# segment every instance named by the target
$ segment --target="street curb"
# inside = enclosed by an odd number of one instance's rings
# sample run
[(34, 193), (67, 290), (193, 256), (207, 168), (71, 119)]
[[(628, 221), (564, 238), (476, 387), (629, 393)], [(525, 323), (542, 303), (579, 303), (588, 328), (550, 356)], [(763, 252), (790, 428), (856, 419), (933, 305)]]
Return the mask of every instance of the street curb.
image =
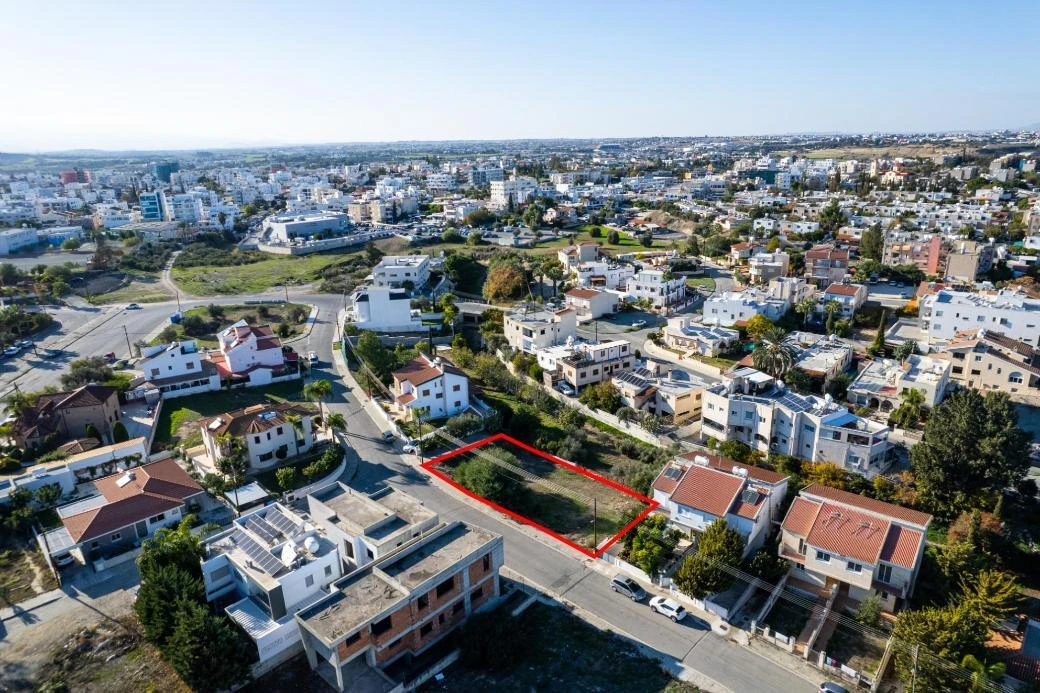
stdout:
[(319, 312), (318, 306), (309, 303), (311, 310), (308, 316), (304, 330), (301, 334), (291, 338), (282, 341), (283, 344), (292, 344), (309, 337), (312, 331)]

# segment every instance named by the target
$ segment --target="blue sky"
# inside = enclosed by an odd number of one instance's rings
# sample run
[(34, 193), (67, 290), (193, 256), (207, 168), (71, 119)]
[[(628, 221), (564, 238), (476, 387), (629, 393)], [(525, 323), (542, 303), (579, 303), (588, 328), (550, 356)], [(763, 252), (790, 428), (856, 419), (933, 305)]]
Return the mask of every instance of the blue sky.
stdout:
[(815, 131), (911, 131), (1015, 127), (1040, 122), (1040, 52), (1036, 48), (1040, 2), (857, 2), (796, 0), (792, 2), (404, 2), (122, 2), (60, 3), (0, 0), (4, 31), (3, 107), (0, 111), (0, 151), (32, 151), (63, 148), (215, 147), (240, 145), (345, 141), (755, 134)]

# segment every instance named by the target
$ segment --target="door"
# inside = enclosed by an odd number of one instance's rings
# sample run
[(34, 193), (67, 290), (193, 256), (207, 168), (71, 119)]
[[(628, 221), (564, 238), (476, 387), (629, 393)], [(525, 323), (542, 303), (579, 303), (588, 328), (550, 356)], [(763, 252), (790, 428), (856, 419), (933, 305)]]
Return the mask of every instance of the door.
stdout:
[(143, 538), (147, 536), (148, 532), (146, 522), (142, 521), (137, 522), (135, 526), (136, 532), (139, 538)]

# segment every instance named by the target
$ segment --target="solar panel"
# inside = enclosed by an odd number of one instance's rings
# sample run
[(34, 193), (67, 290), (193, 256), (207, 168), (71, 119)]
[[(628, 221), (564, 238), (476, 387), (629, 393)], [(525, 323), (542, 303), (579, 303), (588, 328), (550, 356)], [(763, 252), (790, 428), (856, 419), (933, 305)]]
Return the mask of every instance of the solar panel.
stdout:
[(291, 535), (297, 528), (296, 523), (275, 508), (268, 511), (264, 519), (271, 525), (275, 527), (285, 535)]
[(247, 518), (245, 525), (269, 543), (275, 543), (279, 537), (279, 532), (273, 527), (261, 518), (255, 517)]
[(236, 531), (232, 536), (233, 543), (246, 553), (247, 556), (255, 562), (258, 567), (266, 573), (273, 576), (285, 567), (275, 556), (244, 533), (240, 531)]
[(665, 477), (674, 480), (680, 478), (683, 472), (678, 468), (673, 466), (670, 466), (665, 470), (664, 475)]
[(809, 405), (804, 399), (796, 395), (789, 393), (780, 398), (780, 404), (790, 409), (795, 412), (802, 412), (809, 411), (811, 407)]
[(760, 495), (758, 491), (751, 489), (745, 489), (742, 493), (742, 501), (749, 504), (753, 505), (758, 503)]

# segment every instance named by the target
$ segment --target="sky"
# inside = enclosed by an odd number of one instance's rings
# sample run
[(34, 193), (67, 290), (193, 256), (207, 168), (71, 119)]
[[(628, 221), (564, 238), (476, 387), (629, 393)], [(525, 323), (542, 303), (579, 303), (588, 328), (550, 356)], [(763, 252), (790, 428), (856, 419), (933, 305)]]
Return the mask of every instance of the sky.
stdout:
[(733, 135), (809, 132), (906, 132), (1016, 128), (1040, 122), (1040, 52), (1035, 48), (1040, 2), (796, 0), (785, 2), (679, 0), (471, 2), (313, 0), (301, 3), (227, 0), (159, 2), (0, 0), (4, 40), (0, 120), (0, 151), (184, 148), (365, 141)]

